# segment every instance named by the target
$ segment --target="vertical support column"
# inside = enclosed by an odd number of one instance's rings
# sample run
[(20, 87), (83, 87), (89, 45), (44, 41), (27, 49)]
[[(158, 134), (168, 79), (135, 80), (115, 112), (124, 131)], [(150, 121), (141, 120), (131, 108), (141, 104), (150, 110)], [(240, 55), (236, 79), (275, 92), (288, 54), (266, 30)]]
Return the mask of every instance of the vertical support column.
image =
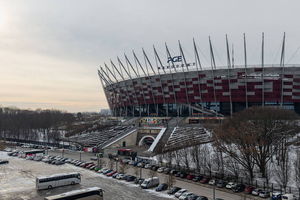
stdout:
[[(195, 61), (197, 72), (198, 83), (199, 95), (201, 106), (202, 110), (203, 108), (202, 94), (202, 90), (201, 86), (202, 82), (202, 78), (200, 78), (200, 75), (199, 70), (203, 71), (202, 70), (202, 68), (201, 64), (200, 59), (197, 48), (194, 38), (193, 39), (194, 50), (195, 56)], [(202, 118), (204, 115), (203, 110), (202, 112)], [(198, 67), (199, 64), (199, 69)]]
[(248, 83), (247, 68), (247, 58), (246, 43), (246, 38), (245, 33), (243, 34), (244, 38), (243, 36), (244, 40), (244, 72), (245, 76), (244, 74), (245, 91), (245, 96), (246, 110), (249, 107), (248, 102)]
[(280, 63), (281, 69), (281, 93), (280, 106), (283, 107), (284, 95), (284, 69), (285, 53), (285, 33), (284, 33), (282, 46), (281, 57)]
[(264, 31), (262, 34), (262, 75), (261, 73), (262, 81), (262, 106), (263, 108), (265, 104), (265, 100), (264, 87)]
[[(180, 54), (183, 58), (181, 62), (182, 66), (181, 66), (183, 71), (184, 79), (185, 86), (186, 100), (188, 106), (189, 116), (191, 116), (191, 108), (189, 99), (188, 94), (188, 90), (186, 78), (186, 74), (184, 68), (184, 64), (186, 67), (188, 72), (188, 69), (187, 62), (185, 57), (181, 46), (180, 41), (178, 41), (179, 45)], [(173, 60), (172, 62), (172, 63), (174, 67)]]
[[(212, 67), (211, 71), (213, 84), (213, 90), (214, 98), (215, 108), (216, 110), (216, 103), (217, 105), (216, 98), (215, 84), (215, 80), (214, 71), (216, 67), (215, 60), (214, 56), (213, 49), (211, 42), (210, 35), (209, 38), (210, 51), (211, 63), (211, 69)], [(216, 111), (215, 109), (215, 113), (217, 117), (217, 110)]]
[[(177, 101), (176, 93), (174, 85), (174, 82), (173, 73), (171, 69), (171, 66), (169, 66), (171, 78), (172, 80), (172, 85), (174, 96), (175, 104), (177, 105), (178, 102)], [(166, 43), (165, 44), (167, 55), (168, 57), (172, 57), (171, 56)], [(175, 72), (177, 72), (173, 62), (173, 60), (171, 60), (172, 66), (174, 68)], [(177, 118), (179, 115), (178, 110), (176, 107), (177, 111)]]
[(227, 57), (227, 66), (228, 64), (227, 74), (228, 86), (229, 94), (230, 110), (230, 116), (232, 117), (233, 110), (232, 101), (231, 86), (231, 68), (230, 55), (228, 41), (227, 34), (226, 36), (226, 41)]

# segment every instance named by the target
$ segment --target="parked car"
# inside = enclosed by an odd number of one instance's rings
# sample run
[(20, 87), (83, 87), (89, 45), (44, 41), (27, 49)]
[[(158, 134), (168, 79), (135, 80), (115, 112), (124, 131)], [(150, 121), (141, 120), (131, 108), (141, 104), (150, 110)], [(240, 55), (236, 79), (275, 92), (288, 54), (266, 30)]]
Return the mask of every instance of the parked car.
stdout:
[(193, 179), (194, 182), (198, 182), (204, 177), (202, 176), (195, 176)]
[(145, 179), (141, 185), (142, 188), (144, 189), (148, 189), (153, 187), (157, 187), (159, 184), (159, 179), (158, 177), (155, 177), (151, 178)]
[(186, 179), (191, 180), (196, 176), (193, 174), (188, 174), (186, 178)]
[(195, 194), (193, 194), (187, 197), (189, 198), (186, 199), (191, 200), (196, 200), (199, 196)]
[(264, 191), (261, 189), (257, 188), (252, 191), (252, 195), (258, 196), (261, 191)]
[(118, 174), (119, 173), (116, 173), (112, 175), (112, 178), (116, 178)]
[(105, 175), (109, 177), (112, 176), (116, 173), (118, 172), (116, 171), (112, 171), (108, 173)]
[(155, 190), (158, 191), (163, 191), (167, 189), (168, 187), (169, 186), (165, 183), (160, 184)]
[(0, 160), (0, 164), (8, 164), (10, 162), (7, 160)]
[(175, 193), (175, 197), (179, 198), (184, 192), (187, 192), (187, 189), (181, 189)]
[(282, 200), (282, 193), (278, 192), (273, 192), (270, 199), (273, 200)]
[(125, 176), (125, 174), (118, 174), (116, 177), (116, 179), (123, 180)]
[(271, 192), (267, 191), (264, 190), (260, 192), (258, 196), (264, 198), (270, 197), (270, 193)]
[(161, 167), (157, 169), (157, 172), (162, 173), (163, 172), (165, 168), (163, 167)]
[(231, 188), (233, 192), (243, 192), (245, 188), (245, 185), (243, 184), (238, 184), (236, 185)]
[(226, 182), (222, 180), (218, 180), (217, 184), (215, 185), (220, 188), (224, 188), (227, 184)]
[(144, 168), (147, 169), (151, 169), (152, 167), (152, 165), (150, 164), (146, 164)]
[(188, 200), (188, 197), (193, 195), (193, 193), (189, 192), (184, 192), (181, 196), (180, 194), (179, 200)]
[(102, 173), (107, 170), (109, 170), (107, 168), (103, 168), (97, 171), (98, 173)]
[(140, 185), (143, 183), (145, 179), (144, 178), (140, 178), (138, 182), (139, 186)]
[(137, 167), (139, 167), (143, 168), (145, 165), (143, 162), (141, 162), (137, 164)]
[(35, 156), (33, 160), (36, 161), (40, 161), (44, 158), (41, 156)]
[(171, 169), (169, 168), (165, 168), (163, 172), (163, 173), (168, 174), (170, 173)]
[(144, 178), (136, 178), (134, 182), (136, 184), (141, 184), (144, 180)]
[(171, 169), (171, 171), (169, 173), (173, 175), (176, 175), (174, 174), (178, 173), (178, 171), (174, 169)]
[(217, 181), (216, 179), (212, 179), (207, 183), (210, 185), (216, 185)]
[(169, 190), (168, 190), (167, 194), (171, 194), (169, 195), (174, 194), (182, 188), (178, 187), (173, 187)]
[(294, 194), (290, 194), (289, 193), (282, 195), (282, 200), (296, 200), (297, 199), (295, 195)]
[(160, 168), (159, 167), (155, 165), (153, 165), (151, 169), (151, 170), (156, 171)]
[(227, 189), (231, 189), (231, 188), (236, 186), (237, 184), (234, 182), (229, 182), (226, 186)]
[(135, 176), (129, 175), (126, 177), (126, 181), (129, 182), (131, 182), (135, 180), (137, 178)]
[(178, 177), (182, 178), (186, 178), (187, 177), (187, 173), (183, 172), (180, 172), (180, 176)]
[(89, 170), (94, 170), (96, 166), (94, 165), (90, 167)]
[(244, 192), (247, 194), (251, 194), (252, 192), (255, 188), (256, 187), (250, 186), (246, 186)]
[(90, 160), (95, 161), (99, 160), (98, 159), (97, 157), (91, 157)]
[(206, 177), (204, 177), (201, 181), (200, 179), (200, 183), (205, 184), (207, 184), (209, 182), (210, 178)]
[(108, 169), (104, 171), (103, 172), (104, 176), (105, 175), (113, 171), (114, 170)]
[[(200, 196), (195, 200), (208, 200), (208, 198), (204, 196)], [(214, 199), (217, 200), (219, 198)]]

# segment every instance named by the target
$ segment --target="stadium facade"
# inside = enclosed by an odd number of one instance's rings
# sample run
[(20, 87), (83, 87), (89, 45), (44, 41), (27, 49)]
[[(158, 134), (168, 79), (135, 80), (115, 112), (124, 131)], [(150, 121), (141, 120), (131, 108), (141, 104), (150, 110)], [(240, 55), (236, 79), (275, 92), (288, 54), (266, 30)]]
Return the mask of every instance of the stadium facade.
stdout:
[[(152, 64), (143, 49), (143, 66), (134, 52), (133, 53), (134, 62), (131, 62), (125, 54), (125, 65), (118, 57), (116, 66), (111, 60), (110, 67), (106, 64), (97, 71), (100, 78), (106, 97), (113, 115), (118, 116), (215, 116), (230, 115), (251, 106), (279, 106), (288, 109), (294, 110), (300, 114), (300, 65), (284, 65), (284, 39), (281, 52), (280, 64), (276, 65), (270, 65), (264, 64), (263, 55), (263, 42), (262, 45), (262, 64), (254, 66), (247, 65), (246, 50), (246, 44), (244, 39), (245, 64), (242, 66), (234, 66), (232, 63), (232, 55), (230, 55), (227, 41), (227, 59), (228, 65), (225, 67), (216, 67), (215, 65), (213, 49), (210, 41), (211, 68), (207, 69), (202, 69), (196, 45), (194, 41), (195, 62), (187, 62), (179, 42), (179, 56), (172, 56), (166, 44), (167, 58), (164, 65), (154, 47), (154, 54), (156, 66)], [(135, 67), (130, 63), (136, 63)]]

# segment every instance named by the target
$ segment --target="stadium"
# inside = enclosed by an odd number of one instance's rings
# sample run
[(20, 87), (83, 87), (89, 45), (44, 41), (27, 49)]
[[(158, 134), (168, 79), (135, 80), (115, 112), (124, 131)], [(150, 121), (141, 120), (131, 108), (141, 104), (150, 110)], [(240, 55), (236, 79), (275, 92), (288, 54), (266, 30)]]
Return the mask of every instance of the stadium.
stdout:
[(193, 41), (195, 59), (191, 62), (188, 62), (179, 42), (179, 55), (172, 56), (166, 44), (167, 59), (160, 58), (154, 46), (154, 54), (155, 66), (143, 49), (143, 58), (139, 59), (133, 51), (134, 61), (130, 61), (126, 55), (124, 64), (118, 57), (116, 65), (110, 60), (110, 68), (106, 64), (97, 71), (100, 78), (109, 106), (114, 116), (131, 117), (155, 116), (160, 117), (189, 117), (193, 116), (198, 117), (218, 117), (227, 116), (252, 106), (279, 106), (288, 109), (294, 110), (300, 114), (300, 65), (285, 65), (284, 60), (284, 47), (285, 39), (283, 42), (281, 52), (280, 64), (264, 64), (264, 43), (262, 42), (262, 56), (261, 64), (257, 65), (247, 65), (246, 43), (244, 38), (244, 65), (235, 66), (233, 53), (230, 54), (227, 39), (227, 66), (216, 66), (215, 62), (214, 53), (210, 40), (210, 46), (211, 66), (204, 68), (202, 67), (196, 44)]

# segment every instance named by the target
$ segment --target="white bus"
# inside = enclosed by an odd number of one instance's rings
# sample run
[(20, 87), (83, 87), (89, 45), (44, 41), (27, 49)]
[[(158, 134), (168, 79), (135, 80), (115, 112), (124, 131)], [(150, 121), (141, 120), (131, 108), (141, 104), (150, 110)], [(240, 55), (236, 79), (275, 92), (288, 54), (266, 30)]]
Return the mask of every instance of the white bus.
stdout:
[(38, 190), (43, 189), (50, 189), (52, 188), (61, 186), (79, 184), (81, 181), (81, 177), (80, 173), (76, 172), (72, 173), (56, 174), (55, 175), (39, 177), (36, 178), (36, 187)]
[(75, 190), (68, 192), (52, 196), (46, 197), (45, 196), (45, 200), (103, 200), (103, 192), (101, 188), (96, 187), (92, 187), (92, 188), (81, 189), (79, 190)]

